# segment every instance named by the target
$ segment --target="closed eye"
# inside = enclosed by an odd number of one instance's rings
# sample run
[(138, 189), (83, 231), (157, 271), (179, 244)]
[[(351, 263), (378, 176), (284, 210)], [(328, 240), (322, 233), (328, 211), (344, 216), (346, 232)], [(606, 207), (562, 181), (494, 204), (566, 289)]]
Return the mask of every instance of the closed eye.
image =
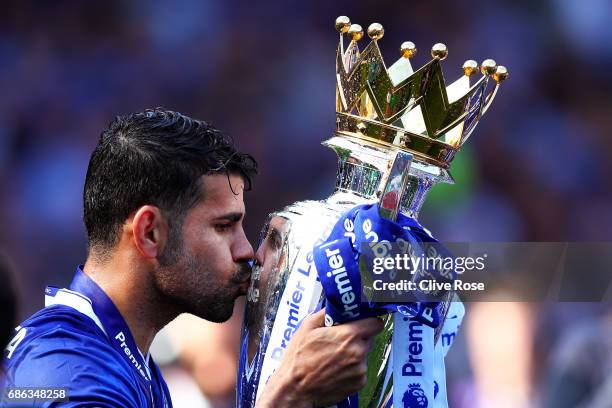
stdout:
[(245, 213), (237, 212), (234, 212), (226, 214), (220, 216), (215, 219), (214, 227), (217, 232), (222, 233), (226, 232), (233, 228), (236, 224), (241, 223)]
[(214, 227), (216, 231), (221, 233), (229, 231), (232, 228), (233, 224), (234, 223), (224, 223), (222, 224), (215, 224)]

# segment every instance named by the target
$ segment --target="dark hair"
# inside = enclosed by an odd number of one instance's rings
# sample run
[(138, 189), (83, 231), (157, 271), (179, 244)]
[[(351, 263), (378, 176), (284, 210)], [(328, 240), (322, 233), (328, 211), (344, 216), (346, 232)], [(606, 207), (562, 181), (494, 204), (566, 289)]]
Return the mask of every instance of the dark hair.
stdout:
[(141, 206), (148, 204), (157, 206), (176, 223), (181, 223), (186, 212), (203, 197), (199, 180), (204, 175), (222, 172), (231, 173), (241, 175), (245, 181), (245, 191), (251, 188), (251, 179), (257, 172), (257, 164), (252, 156), (236, 151), (232, 138), (205, 122), (193, 119), (180, 113), (157, 108), (125, 116), (118, 116), (101, 135), (98, 143), (91, 156), (84, 185), (84, 222), (86, 227), (89, 247), (98, 246), (107, 251), (116, 244), (121, 227), (130, 214)]

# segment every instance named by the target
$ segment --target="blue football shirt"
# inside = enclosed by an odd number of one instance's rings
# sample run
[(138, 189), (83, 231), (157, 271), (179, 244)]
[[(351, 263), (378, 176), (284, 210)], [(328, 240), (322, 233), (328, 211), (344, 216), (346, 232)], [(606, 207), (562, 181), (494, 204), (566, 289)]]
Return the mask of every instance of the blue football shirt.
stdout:
[[(159, 370), (148, 353), (145, 357), (139, 351), (126, 323), (120, 313), (111, 300), (98, 285), (85, 274), (79, 266), (69, 288), (63, 289), (48, 286), (45, 291), (45, 308), (34, 314), (15, 329), (15, 335), (4, 351), (4, 375), (0, 407), (139, 407), (172, 408), (170, 394)], [(44, 398), (53, 390), (64, 389), (68, 400), (59, 402)], [(33, 388), (47, 390), (37, 394), (38, 398), (28, 398), (32, 393), (17, 392), (8, 397), (8, 390), (28, 390)]]

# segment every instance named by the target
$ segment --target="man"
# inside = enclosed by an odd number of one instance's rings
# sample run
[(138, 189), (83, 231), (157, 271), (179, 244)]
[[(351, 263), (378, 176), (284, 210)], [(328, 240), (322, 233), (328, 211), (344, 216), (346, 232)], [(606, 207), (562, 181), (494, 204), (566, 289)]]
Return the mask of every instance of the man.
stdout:
[[(22, 323), (5, 351), (7, 373), (6, 390), (20, 390), (26, 387), (43, 387), (57, 392), (63, 386), (68, 398), (61, 407), (171, 407), (167, 386), (148, 352), (155, 334), (180, 313), (190, 313), (213, 322), (224, 322), (231, 316), (235, 299), (248, 291), (250, 271), (247, 263), (255, 256), (241, 226), (245, 214), (243, 192), (249, 189), (257, 165), (251, 156), (236, 151), (230, 138), (208, 124), (171, 111), (157, 109), (118, 118), (103, 132), (90, 160), (84, 187), (84, 220), (87, 232), (89, 252), (85, 264), (77, 268), (72, 284), (66, 289), (46, 288), (46, 307)], [(291, 406), (296, 407), (331, 404), (365, 385), (365, 357), (373, 337), (383, 326), (377, 318), (330, 328), (323, 327), (322, 311), (306, 319), (292, 341), (281, 364), (258, 402), (258, 406)], [(22, 398), (23, 392), (13, 392), (12, 399), (4, 399), (3, 406), (33, 404), (49, 406), (52, 401), (33, 398)]]

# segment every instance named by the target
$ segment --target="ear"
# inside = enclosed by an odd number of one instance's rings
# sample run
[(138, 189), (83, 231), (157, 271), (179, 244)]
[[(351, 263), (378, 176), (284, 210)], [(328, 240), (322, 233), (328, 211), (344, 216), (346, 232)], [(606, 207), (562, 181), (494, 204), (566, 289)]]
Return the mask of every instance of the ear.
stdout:
[(146, 205), (139, 208), (134, 215), (132, 221), (133, 243), (144, 258), (156, 258), (163, 250), (167, 242), (168, 236), (168, 225), (159, 208), (151, 205)]

